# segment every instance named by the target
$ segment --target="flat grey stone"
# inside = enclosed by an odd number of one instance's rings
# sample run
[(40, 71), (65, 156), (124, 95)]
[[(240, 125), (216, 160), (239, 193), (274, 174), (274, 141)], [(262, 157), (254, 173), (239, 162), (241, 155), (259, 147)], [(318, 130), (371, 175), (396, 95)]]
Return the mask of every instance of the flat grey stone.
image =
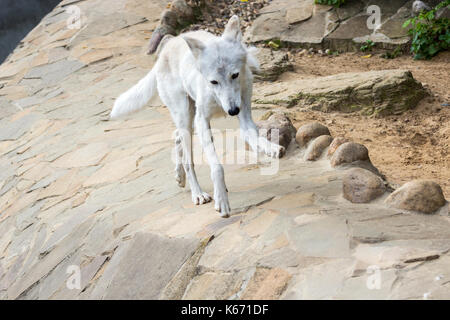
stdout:
[(364, 10), (366, 4), (362, 1), (351, 1), (353, 2), (335, 9), (337, 10), (336, 11), (338, 16), (341, 21), (347, 20), (347, 19), (360, 13)]
[(286, 7), (290, 1), (286, 0), (276, 0), (266, 6), (261, 10), (261, 14), (258, 18), (253, 21), (252, 25), (248, 31), (244, 36), (246, 38), (252, 42), (256, 42), (265, 41), (273, 39), (280, 39), (283, 32), (288, 28), (289, 24), (286, 19)]
[(45, 188), (55, 181), (60, 177), (66, 173), (67, 172), (62, 170), (57, 172), (56, 172), (45, 177), (38, 181), (30, 187), (27, 191), (30, 192), (36, 190), (36, 189)]
[(66, 238), (70, 238), (74, 230), (84, 223), (90, 218), (92, 218), (94, 214), (103, 208), (102, 206), (83, 205), (72, 209), (64, 214), (69, 218), (62, 220), (61, 226), (57, 227), (45, 243), (40, 252), (40, 256), (45, 256), (55, 248), (60, 243)]
[[(90, 262), (84, 262), (80, 267), (80, 273), (81, 277), (80, 289), (74, 288), (68, 289), (66, 285), (62, 286), (56, 291), (52, 293), (51, 299), (63, 300), (74, 299), (79, 299), (81, 294), (89, 287), (91, 281), (96, 275), (104, 264), (108, 256), (104, 255), (100, 255), (94, 257), (90, 259)], [(67, 280), (63, 278), (62, 279), (64, 284)], [(68, 276), (67, 271), (65, 274), (67, 279)], [(71, 260), (72, 266), (75, 261)], [(41, 296), (38, 298), (43, 299)]]
[(158, 299), (163, 289), (173, 277), (182, 265), (194, 252), (199, 244), (198, 240), (190, 239), (165, 238), (154, 234), (150, 234), (138, 233), (132, 241), (117, 267), (117, 271), (108, 288), (105, 299)]
[[(411, 13), (411, 1), (405, 0), (390, 1), (386, 0), (366, 1), (349, 1), (337, 9), (331, 6), (314, 4), (312, 0), (293, 1), (281, 0), (274, 0), (264, 7), (245, 35), (245, 39), (254, 43), (278, 39), (289, 44), (300, 45), (324, 45), (335, 50), (347, 51), (360, 49), (356, 43), (363, 42), (368, 39), (387, 45), (395, 46), (399, 44), (406, 44), (409, 39), (401, 26)], [(377, 5), (382, 11), (380, 28), (375, 36), (373, 30), (366, 27), (370, 14), (366, 13), (369, 5)]]
[(352, 39), (361, 37), (369, 35), (374, 31), (367, 28), (367, 24), (368, 16), (366, 15), (359, 15), (361, 16), (356, 16), (349, 19), (340, 24), (338, 28), (327, 37), (329, 39), (340, 39), (338, 40), (347, 39)]
[(424, 240), (428, 239), (443, 240), (448, 240), (450, 237), (449, 223), (442, 217), (436, 216), (436, 219), (432, 219), (427, 215), (419, 215), (412, 213), (396, 214), (384, 207), (364, 207), (369, 215), (364, 215), (363, 213), (355, 214), (349, 217), (348, 224), (351, 231), (351, 238), (361, 243), (378, 243), (393, 240)]
[[(445, 300), (449, 299), (448, 279), (450, 278), (450, 274), (448, 266), (450, 263), (450, 259), (448, 255), (444, 255), (436, 259), (432, 260), (415, 267), (407, 268), (401, 272), (401, 280), (392, 290), (388, 296), (389, 299), (399, 299), (404, 300), (408, 299), (435, 300)], [(430, 284), (430, 280), (432, 280), (432, 285)]]
[(16, 225), (18, 230), (22, 231), (27, 228), (32, 224), (37, 222), (38, 221), (37, 214), (42, 206), (44, 204), (40, 203), (38, 203), (32, 207), (26, 209), (17, 216), (16, 221)]
[(26, 79), (33, 79), (37, 78), (43, 81), (48, 84), (57, 84), (61, 80), (73, 73), (84, 67), (83, 63), (77, 60), (60, 60), (53, 63), (35, 67), (28, 72), (24, 77)]
[[(24, 294), (25, 294), (28, 289), (44, 277), (69, 255), (77, 250), (82, 244), (82, 240), (94, 220), (91, 218), (75, 228), (74, 232), (66, 237), (61, 241), (57, 247), (48, 254), (25, 270), (24, 274), (9, 286), (7, 293), (8, 295), (8, 299), (15, 299)], [(24, 231), (32, 229), (28, 228)]]
[(349, 231), (345, 220), (333, 217), (323, 217), (323, 218), (294, 228), (289, 231), (289, 237), (300, 254), (304, 256), (312, 257), (345, 258), (350, 256), (350, 244)]
[(9, 101), (3, 97), (0, 96), (0, 119), (6, 118), (7, 117), (15, 113), (20, 110), (20, 109), (15, 106)]
[(14, 140), (19, 138), (30, 129), (34, 123), (43, 117), (38, 114), (34, 113), (30, 113), (18, 119), (13, 122), (10, 122), (5, 119), (0, 121), (0, 141), (9, 140)]
[(271, 268), (284, 268), (295, 267), (299, 265), (301, 258), (296, 251), (290, 248), (285, 247), (278, 250), (270, 254), (263, 257), (257, 261), (257, 265), (262, 267)]
[(314, 5), (315, 4), (311, 1), (307, 0), (304, 0), (300, 1), (296, 1), (296, 4), (289, 8), (288, 9), (286, 15), (286, 19), (289, 24), (294, 24), (305, 20), (311, 17), (313, 13)]
[(147, 20), (144, 17), (122, 12), (117, 12), (115, 13), (96, 17), (87, 22), (87, 26), (81, 30), (71, 42), (71, 46), (74, 46), (85, 40), (95, 36), (102, 36), (107, 35), (115, 31), (120, 30), (129, 26), (144, 22)]
[(383, 24), (378, 31), (386, 36), (391, 39), (402, 38), (408, 37), (408, 28), (403, 28), (403, 24), (407, 19), (411, 18), (411, 11), (410, 2), (408, 2), (393, 15), (386, 20)]
[(79, 250), (69, 256), (60, 263), (48, 274), (44, 278), (39, 281), (39, 285), (33, 287), (20, 296), (20, 299), (35, 300), (47, 300), (53, 298), (54, 294), (60, 290), (64, 290), (67, 286), (67, 282), (71, 274), (67, 273), (68, 267), (80, 267), (82, 260), (81, 252)]
[(323, 11), (321, 12), (317, 12), (310, 18), (300, 23), (294, 25), (284, 30), (280, 37), (281, 40), (289, 43), (298, 44), (320, 44), (328, 33), (328, 24), (330, 23), (327, 18), (329, 12)]

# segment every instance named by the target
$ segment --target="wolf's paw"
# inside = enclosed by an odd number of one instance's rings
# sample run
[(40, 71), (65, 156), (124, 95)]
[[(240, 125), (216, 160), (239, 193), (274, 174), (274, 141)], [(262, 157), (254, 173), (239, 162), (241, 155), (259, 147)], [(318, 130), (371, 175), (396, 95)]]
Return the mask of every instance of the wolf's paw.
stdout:
[(280, 158), (284, 156), (286, 151), (284, 147), (280, 145), (276, 144), (271, 144), (267, 149), (265, 153), (266, 153), (267, 156), (274, 158)]
[(175, 178), (178, 184), (178, 186), (182, 188), (185, 187), (186, 179), (186, 175), (183, 167), (181, 166), (177, 166), (175, 169)]
[(211, 201), (212, 199), (210, 195), (205, 192), (199, 192), (201, 193), (192, 194), (192, 200), (194, 204), (199, 205), (207, 203)]
[(215, 194), (214, 200), (215, 202), (215, 210), (219, 212), (221, 217), (225, 218), (229, 217), (230, 211), (230, 206), (228, 201), (228, 197), (226, 193), (224, 194)]

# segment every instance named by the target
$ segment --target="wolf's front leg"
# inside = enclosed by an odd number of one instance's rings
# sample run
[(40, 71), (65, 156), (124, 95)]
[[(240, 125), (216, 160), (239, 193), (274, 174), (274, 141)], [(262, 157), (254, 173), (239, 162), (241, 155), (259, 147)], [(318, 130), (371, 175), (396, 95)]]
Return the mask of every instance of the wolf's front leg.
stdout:
[(230, 207), (228, 199), (227, 189), (225, 184), (223, 167), (220, 162), (216, 153), (210, 128), (209, 120), (200, 115), (195, 116), (195, 123), (197, 130), (203, 149), (206, 154), (211, 170), (211, 177), (214, 187), (214, 193), (215, 209), (219, 212), (222, 217), (228, 217), (230, 212)]
[(254, 151), (258, 152), (262, 152), (271, 157), (276, 158), (281, 158), (285, 153), (285, 148), (278, 144), (272, 142), (268, 140), (264, 137), (259, 136), (258, 129), (251, 116), (250, 109), (248, 108), (244, 108), (239, 116), (240, 124), (241, 136), (249, 145)]

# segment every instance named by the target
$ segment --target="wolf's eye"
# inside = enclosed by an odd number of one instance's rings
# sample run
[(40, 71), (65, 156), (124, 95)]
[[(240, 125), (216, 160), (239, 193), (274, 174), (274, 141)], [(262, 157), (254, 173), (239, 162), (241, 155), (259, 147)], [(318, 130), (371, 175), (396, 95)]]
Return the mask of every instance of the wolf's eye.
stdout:
[(215, 80), (213, 80), (212, 79), (211, 84), (216, 85), (219, 83)]
[(236, 79), (239, 75), (239, 73), (236, 73), (232, 75), (232, 79)]

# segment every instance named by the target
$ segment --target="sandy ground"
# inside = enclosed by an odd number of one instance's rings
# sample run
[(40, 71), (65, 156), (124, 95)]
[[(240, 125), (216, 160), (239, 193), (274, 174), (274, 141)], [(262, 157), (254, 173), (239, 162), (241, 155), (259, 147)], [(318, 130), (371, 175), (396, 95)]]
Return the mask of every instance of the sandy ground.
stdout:
[(357, 114), (325, 113), (313, 111), (299, 111), (295, 112), (292, 119), (296, 127), (313, 120), (322, 122), (328, 126), (334, 136), (341, 135), (367, 146), (373, 163), (385, 175), (391, 183), (400, 185), (412, 179), (430, 179), (439, 183), (442, 187), (446, 198), (450, 200), (450, 106), (442, 105), (450, 102), (450, 52), (444, 52), (429, 61), (415, 61), (408, 54), (388, 61), (375, 54), (370, 58), (362, 58), (366, 54), (358, 53), (347, 53), (336, 56), (305, 56), (293, 53), (292, 58), (295, 63), (295, 72), (286, 73), (278, 80), (285, 81), (300, 77), (304, 78), (330, 75), (345, 72), (366, 71), (388, 69), (406, 69), (411, 71), (414, 77), (424, 85), (430, 93), (430, 97), (423, 99), (415, 109), (398, 116), (391, 116), (379, 119), (362, 116)]

